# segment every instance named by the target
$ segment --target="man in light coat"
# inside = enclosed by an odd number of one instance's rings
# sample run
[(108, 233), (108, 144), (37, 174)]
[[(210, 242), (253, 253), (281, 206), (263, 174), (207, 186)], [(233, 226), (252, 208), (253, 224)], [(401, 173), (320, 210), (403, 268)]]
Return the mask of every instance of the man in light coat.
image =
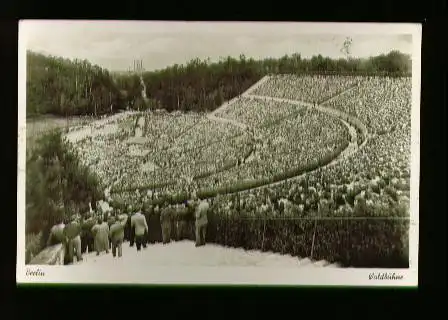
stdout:
[(131, 228), (134, 228), (135, 232), (135, 241), (137, 249), (137, 251), (140, 251), (142, 246), (146, 249), (145, 232), (148, 232), (148, 227), (145, 216), (140, 212), (136, 212), (131, 218)]
[(209, 208), (209, 203), (205, 200), (201, 200), (195, 211), (195, 221), (196, 247), (205, 245), (206, 231), (208, 222), (208, 218), (207, 216)]
[(122, 257), (122, 245), (124, 238), (124, 228), (126, 224), (128, 219), (128, 215), (124, 215), (124, 217), (122, 216), (117, 216), (117, 219), (111, 225), (109, 233), (112, 245), (112, 253), (113, 257), (116, 257), (116, 254), (118, 250), (118, 257)]
[(106, 251), (106, 254), (110, 253), (109, 252), (109, 228), (107, 222), (103, 221), (102, 217), (100, 216), (96, 225), (93, 226), (92, 231), (92, 232), (94, 236), (94, 246), (98, 256), (101, 252)]

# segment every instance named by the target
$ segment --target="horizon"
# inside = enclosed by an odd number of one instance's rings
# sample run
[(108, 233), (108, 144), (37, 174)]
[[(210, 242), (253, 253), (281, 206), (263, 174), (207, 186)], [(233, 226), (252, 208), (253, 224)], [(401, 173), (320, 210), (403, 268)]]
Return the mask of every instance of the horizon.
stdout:
[(143, 60), (144, 71), (157, 71), (176, 64), (183, 65), (196, 58), (217, 62), (224, 57), (237, 58), (241, 55), (256, 60), (271, 58), (277, 59), (286, 55), (299, 54), (305, 59), (320, 55), (334, 59), (346, 57), (341, 51), (344, 40), (349, 37), (353, 40), (351, 48), (353, 58), (367, 58), (384, 54), (397, 50), (404, 54), (412, 55), (412, 35), (408, 32), (396, 30), (392, 34), (386, 25), (376, 25), (369, 31), (368, 24), (361, 28), (353, 28), (353, 24), (331, 24), (297, 23), (205, 22), (119, 21), (44, 21), (23, 21), (21, 30), (26, 39), (26, 49), (38, 53), (70, 59), (85, 59), (112, 72), (126, 72), (133, 64), (133, 60)]

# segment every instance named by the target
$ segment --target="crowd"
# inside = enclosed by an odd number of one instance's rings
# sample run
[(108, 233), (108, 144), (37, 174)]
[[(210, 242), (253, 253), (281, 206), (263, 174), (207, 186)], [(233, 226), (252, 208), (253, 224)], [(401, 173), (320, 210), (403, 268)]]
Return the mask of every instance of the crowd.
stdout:
[[(247, 132), (228, 123), (219, 123), (202, 117), (152, 114), (146, 116), (145, 135), (170, 137), (182, 135), (181, 139), (167, 146), (166, 140), (154, 138), (154, 145), (146, 159), (124, 156), (129, 153), (128, 147), (118, 139), (93, 139), (81, 153), (95, 168), (107, 185), (120, 180), (121, 187), (154, 185), (146, 190), (130, 190), (113, 194), (114, 198), (122, 202), (137, 204), (148, 199), (153, 199), (165, 194), (183, 192), (192, 193), (207, 187), (211, 189), (274, 175), (322, 157), (350, 139), (347, 129), (341, 122), (330, 116), (312, 109), (299, 107), (283, 103), (256, 99), (241, 98), (217, 115), (248, 124), (250, 128)], [(335, 164), (315, 171), (295, 180), (286, 181), (276, 185), (242, 193), (237, 200), (239, 210), (250, 212), (265, 210), (279, 213), (278, 208), (288, 207), (282, 213), (314, 214), (320, 207), (337, 215), (391, 215), (408, 215), (410, 167), (410, 78), (314, 77), (278, 76), (259, 87), (254, 94), (267, 95), (309, 101), (322, 101), (337, 93), (350, 89), (328, 102), (325, 106), (343, 111), (362, 120), (375, 135), (370, 137), (367, 143), (353, 155)], [(214, 202), (214, 207), (218, 210), (236, 205), (234, 195), (227, 195)], [(155, 164), (154, 169), (144, 172), (139, 169), (142, 163), (149, 160)], [(237, 164), (222, 170), (218, 170), (235, 159)], [(175, 119), (177, 125), (170, 124), (170, 119)]]
[[(302, 107), (262, 99), (240, 98), (225, 110), (218, 112), (217, 116), (244, 123), (249, 127), (246, 131), (230, 123), (218, 122), (200, 115), (145, 114), (144, 135), (148, 140), (147, 144), (131, 146), (123, 142), (131, 135), (138, 118), (133, 118), (116, 133), (96, 136), (77, 143), (83, 161), (91, 165), (101, 178), (105, 187), (121, 187), (124, 191), (111, 194), (112, 199), (138, 209), (127, 209), (127, 218), (134, 211), (141, 211), (143, 205), (150, 200), (163, 199), (168, 195), (183, 193), (193, 195), (204, 189), (213, 189), (277, 175), (330, 154), (348, 142), (351, 137), (346, 126), (336, 118), (313, 108)], [(408, 217), (410, 208), (410, 140), (411, 80), (405, 78), (312, 77), (278, 76), (259, 87), (254, 94), (299, 100), (317, 103), (336, 97), (324, 103), (325, 107), (339, 110), (356, 118), (366, 125), (369, 132), (368, 141), (352, 153), (306, 174), (270, 185), (237, 193), (220, 194), (211, 200), (207, 212), (216, 219), (213, 229), (217, 237), (225, 219), (279, 218), (286, 219), (297, 217)], [(123, 239), (143, 248), (155, 235), (144, 231), (159, 226), (161, 241), (166, 242), (176, 234), (184, 234), (187, 220), (178, 218), (193, 210), (187, 205), (170, 205), (166, 202), (157, 207), (144, 209), (145, 222), (140, 218), (139, 238), (133, 235), (129, 217), (126, 223), (119, 219), (114, 222), (123, 225)], [(340, 240), (341, 233), (348, 237), (357, 233), (357, 245), (374, 246), (364, 243), (362, 235), (370, 232), (369, 243), (386, 236), (377, 234), (382, 227), (388, 228), (387, 237), (399, 237), (405, 225), (383, 222), (366, 231), (368, 223), (358, 223), (364, 229), (349, 229), (344, 223), (326, 227), (319, 223), (321, 232), (331, 231), (328, 239), (319, 243), (326, 246)], [(107, 247), (94, 240), (96, 236), (80, 238), (81, 253), (90, 248), (106, 251), (113, 249), (109, 233)], [(80, 221), (81, 226), (90, 221), (85, 230), (93, 230), (92, 222), (100, 233), (112, 229), (109, 221), (100, 215), (90, 220)], [(204, 228), (195, 228), (198, 245), (204, 241)], [(272, 241), (282, 238), (287, 246), (288, 233), (280, 236), (269, 235)], [(143, 163), (153, 163), (153, 170), (141, 170)], [(234, 222), (235, 236), (244, 234)], [(78, 245), (76, 241), (67, 250), (75, 253)], [(357, 250), (339, 251), (335, 254), (353, 254)], [(255, 228), (259, 237), (264, 231), (261, 225)], [(326, 248), (317, 246), (316, 250), (326, 254)], [(131, 187), (148, 185), (153, 187), (135, 189)], [(234, 243), (241, 244), (241, 239), (234, 238)], [(382, 239), (380, 247), (386, 245), (387, 240)], [(141, 156), (137, 156), (139, 150), (143, 151)], [(143, 150), (150, 150), (146, 156)]]
[(293, 118), (287, 118), (274, 125), (257, 128), (255, 132), (256, 141), (253, 154), (241, 165), (209, 177), (202, 181), (202, 185), (216, 187), (234, 184), (246, 180), (256, 180), (272, 176), (307, 164), (328, 154), (349, 139), (349, 135), (345, 126), (334, 118), (314, 110), (301, 109)]
[[(363, 81), (360, 85), (331, 101), (328, 106), (340, 109), (365, 121), (369, 128), (377, 134), (370, 137), (366, 145), (349, 157), (343, 159), (335, 164), (310, 173), (299, 179), (287, 181), (276, 186), (250, 191), (239, 197), (240, 211), (253, 213), (263, 208), (273, 213), (308, 215), (321, 211), (323, 215), (344, 216), (358, 215), (365, 216), (408, 216), (410, 196), (410, 156), (411, 146), (410, 135), (411, 85), (409, 78), (371, 78)], [(220, 207), (225, 208), (235, 205), (234, 196), (222, 197), (223, 201)], [(278, 84), (279, 87), (289, 90), (286, 84)], [(279, 200), (285, 205), (279, 206)], [(300, 142), (305, 144), (305, 138)], [(312, 151), (308, 146), (307, 151)]]
[(279, 102), (266, 99), (265, 101), (258, 99), (245, 97), (241, 97), (222, 111), (218, 112), (215, 116), (236, 120), (247, 125), (250, 128), (254, 128), (260, 126), (272, 124), (274, 122), (294, 115), (300, 107), (292, 104), (288, 104), (283, 102)]
[(357, 86), (323, 105), (340, 110), (358, 118), (362, 122), (374, 133), (382, 133), (394, 130), (398, 127), (410, 127), (411, 121), (411, 91), (412, 87), (411, 78), (377, 78), (365, 79), (363, 85)]
[(47, 242), (47, 247), (62, 243), (65, 249), (64, 264), (73, 264), (75, 256), (77, 262), (83, 261), (83, 254), (94, 252), (98, 256), (104, 252), (108, 255), (111, 250), (113, 257), (122, 257), (122, 244), (128, 241), (131, 247), (135, 246), (138, 252), (147, 247), (148, 243), (161, 241), (166, 244), (173, 240), (180, 240), (191, 237), (193, 228), (197, 247), (205, 245), (206, 233), (208, 221), (208, 211), (210, 206), (207, 200), (195, 199), (181, 205), (167, 205), (163, 207), (144, 208), (141, 204), (137, 207), (128, 206), (127, 213), (121, 213), (119, 209), (112, 209), (108, 212), (103, 213), (101, 209), (96, 212), (91, 212), (80, 215), (73, 215), (65, 221), (61, 219), (52, 227)]
[(311, 76), (283, 75), (275, 75), (277, 76), (272, 76), (260, 86), (250, 93), (256, 95), (283, 98), (311, 103), (320, 103), (352, 87), (362, 83), (364, 79), (363, 77), (340, 76), (325, 76), (321, 75)]

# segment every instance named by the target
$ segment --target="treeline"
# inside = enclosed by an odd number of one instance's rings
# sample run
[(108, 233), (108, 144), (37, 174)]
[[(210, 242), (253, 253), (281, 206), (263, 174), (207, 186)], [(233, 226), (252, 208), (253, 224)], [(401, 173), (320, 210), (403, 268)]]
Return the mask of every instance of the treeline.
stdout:
[(50, 229), (59, 219), (67, 219), (71, 214), (87, 212), (90, 201), (94, 207), (97, 200), (102, 199), (104, 195), (100, 188), (99, 180), (88, 168), (81, 164), (78, 155), (68, 142), (64, 141), (59, 130), (55, 130), (47, 133), (37, 140), (36, 145), (27, 155), (26, 170), (26, 235), (29, 240), (31, 235), (41, 234), (39, 237), (33, 237), (40, 242), (32, 245), (34, 251), (39, 251), (45, 243), (48, 237)]
[(392, 51), (387, 55), (382, 55), (365, 59), (333, 59), (319, 55), (308, 59), (302, 59), (300, 54), (295, 54), (291, 56), (286, 55), (279, 59), (270, 58), (261, 60), (247, 59), (243, 54), (237, 59), (230, 57), (223, 59), (219, 62), (211, 63), (207, 60), (194, 59), (185, 65), (174, 65), (161, 70), (145, 73), (143, 77), (146, 87), (146, 95), (155, 101), (155, 106), (170, 111), (178, 110), (185, 111), (207, 111), (214, 110), (225, 101), (231, 99), (245, 91), (262, 77), (269, 74), (339, 74), (409, 76), (411, 72), (411, 60), (409, 55), (405, 55), (397, 51)]
[(393, 50), (389, 54), (363, 59), (331, 59), (320, 55), (304, 60), (299, 53), (277, 59), (271, 58), (256, 60), (241, 55), (238, 59), (229, 57), (213, 63), (208, 60), (194, 59), (185, 65), (174, 65), (157, 71), (147, 72), (142, 75), (146, 89), (147, 101), (142, 98), (142, 87), (139, 76), (134, 74), (112, 74), (108, 71), (85, 61), (70, 61), (65, 59), (45, 56), (29, 52), (28, 57), (27, 92), (27, 115), (49, 113), (60, 115), (102, 114), (128, 108), (142, 110), (149, 108), (165, 109), (170, 112), (175, 110), (186, 111), (209, 111), (215, 109), (225, 101), (233, 98), (243, 92), (265, 75), (272, 74), (336, 74), (409, 76), (411, 72), (411, 57)]
[(43, 114), (50, 114), (62, 116), (77, 115), (100, 115), (117, 111), (117, 109), (123, 109), (126, 105), (124, 98), (114, 80), (108, 70), (92, 64), (85, 60), (71, 60), (39, 54), (27, 51), (27, 117)]

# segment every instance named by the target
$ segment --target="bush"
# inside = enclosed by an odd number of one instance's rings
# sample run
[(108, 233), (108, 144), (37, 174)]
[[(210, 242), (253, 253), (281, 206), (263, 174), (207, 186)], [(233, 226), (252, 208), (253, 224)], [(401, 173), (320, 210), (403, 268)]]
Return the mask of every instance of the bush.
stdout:
[[(250, 218), (236, 214), (226, 217), (210, 213), (209, 222), (206, 241), (230, 247), (239, 247), (249, 250), (269, 251), (301, 257), (309, 257), (315, 260), (325, 260), (332, 263), (336, 262), (346, 267), (387, 268), (408, 268), (408, 236), (409, 220), (352, 220), (341, 218), (322, 220), (277, 218), (269, 217)], [(315, 232), (314, 247), (313, 245), (313, 236)]]
[(26, 234), (25, 239), (25, 263), (29, 263), (43, 248), (42, 239), (42, 233), (34, 234), (29, 233), (31, 234)]

